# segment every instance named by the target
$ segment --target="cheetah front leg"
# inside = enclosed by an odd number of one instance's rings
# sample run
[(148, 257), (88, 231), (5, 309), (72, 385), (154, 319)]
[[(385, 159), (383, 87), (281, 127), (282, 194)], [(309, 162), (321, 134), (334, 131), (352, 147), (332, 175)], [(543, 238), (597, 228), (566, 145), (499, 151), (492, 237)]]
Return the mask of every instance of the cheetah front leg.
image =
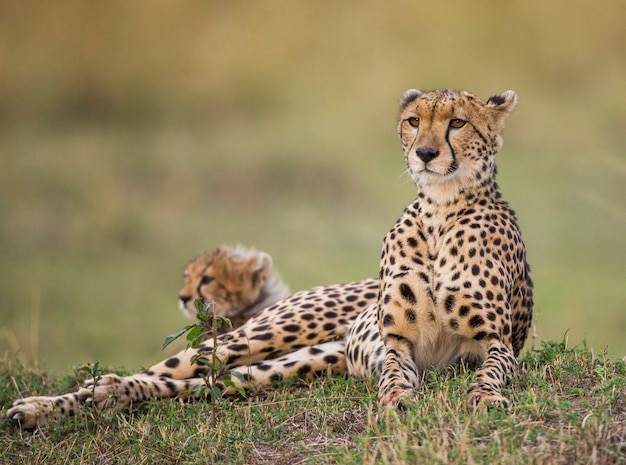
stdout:
[(379, 382), (379, 401), (382, 405), (391, 407), (399, 405), (402, 399), (410, 395), (414, 389), (418, 387), (421, 377), (415, 358), (416, 351), (423, 342), (429, 339), (429, 329), (433, 322), (429, 320), (428, 315), (432, 314), (434, 306), (426, 291), (418, 283), (414, 283), (396, 277), (383, 285), (378, 313), (378, 325), (385, 349), (385, 357)]
[(480, 406), (486, 403), (491, 404), (506, 404), (509, 402), (501, 395), (501, 389), (507, 384), (510, 374), (514, 369), (516, 365), (516, 359), (511, 349), (499, 340), (493, 339), (487, 345), (487, 357), (481, 366), (477, 371), (477, 382), (470, 386), (469, 391), (468, 403), (473, 406)]
[(402, 399), (410, 395), (413, 389), (418, 386), (419, 380), (417, 368), (410, 354), (412, 350), (412, 343), (407, 339), (401, 336), (394, 334), (387, 334), (384, 338), (386, 350), (386, 355), (382, 370), (382, 374), (379, 380), (379, 401), (381, 405), (389, 407), (399, 406)]

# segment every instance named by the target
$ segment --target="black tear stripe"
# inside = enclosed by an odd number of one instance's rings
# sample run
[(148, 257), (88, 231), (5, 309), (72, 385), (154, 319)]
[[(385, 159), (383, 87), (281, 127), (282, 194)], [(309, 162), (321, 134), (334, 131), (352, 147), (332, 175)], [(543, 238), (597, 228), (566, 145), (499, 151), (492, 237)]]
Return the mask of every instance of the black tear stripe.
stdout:
[[(410, 146), (414, 145), (418, 135), (419, 129), (416, 132), (415, 136), (412, 141), (409, 142), (405, 144), (404, 139), (404, 130), (403, 126), (405, 121), (401, 121), (399, 126), (400, 128), (400, 139), (402, 143), (403, 149), (406, 152), (408, 152)], [(408, 162), (408, 154), (405, 154), (405, 158), (406, 158)]]
[(450, 127), (449, 124), (446, 131), (445, 138), (446, 142), (450, 150), (452, 157), (452, 162), (448, 170), (449, 174), (450, 174), (457, 170), (458, 166), (457, 165), (457, 159), (455, 151), (451, 144), (449, 140)]

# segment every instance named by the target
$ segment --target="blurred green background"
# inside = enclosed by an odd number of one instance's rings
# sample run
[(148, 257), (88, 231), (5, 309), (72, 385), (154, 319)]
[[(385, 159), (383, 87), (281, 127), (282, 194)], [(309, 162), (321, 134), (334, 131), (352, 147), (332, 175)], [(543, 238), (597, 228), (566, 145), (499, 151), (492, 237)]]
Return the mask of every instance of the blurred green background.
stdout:
[(425, 2), (387, 1), (304, 2), (280, 1), (131, 1), (90, 2), (67, 0), (60, 2), (0, 2), (0, 354), (19, 354), (24, 360), (60, 371), (90, 360), (130, 368), (150, 365), (164, 356), (158, 351), (165, 336), (187, 323), (176, 305), (184, 264), (195, 254), (223, 243), (251, 245), (271, 253), (280, 272), (293, 289), (376, 276), (382, 237), (416, 193), (404, 167), (396, 132), (397, 100), (405, 88), (455, 88), (473, 91), (484, 98), (510, 88), (519, 93), (519, 107), (509, 119), (499, 163), (500, 189), (519, 215), (536, 286), (536, 340), (568, 338), (572, 345), (583, 341), (620, 359), (626, 350), (626, 1)]

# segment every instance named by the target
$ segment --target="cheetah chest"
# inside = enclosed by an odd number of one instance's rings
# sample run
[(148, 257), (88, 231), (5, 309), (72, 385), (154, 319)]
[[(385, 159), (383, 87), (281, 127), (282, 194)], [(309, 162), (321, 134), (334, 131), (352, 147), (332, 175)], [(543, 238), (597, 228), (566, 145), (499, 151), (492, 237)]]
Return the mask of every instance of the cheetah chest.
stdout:
[(480, 363), (486, 355), (479, 342), (486, 332), (484, 327), (490, 323), (484, 315), (485, 309), (484, 294), (493, 297), (493, 292), (487, 290), (489, 274), (482, 270), (494, 265), (487, 257), (488, 243), (480, 240), (482, 225), (467, 229), (459, 226), (458, 216), (452, 221), (431, 216), (431, 221), (424, 221), (410, 208), (386, 237), (383, 259), (379, 322), (383, 336), (393, 337), (400, 334), (412, 351), (415, 362), (421, 367), (428, 365), (445, 366), (461, 358), (467, 358)]

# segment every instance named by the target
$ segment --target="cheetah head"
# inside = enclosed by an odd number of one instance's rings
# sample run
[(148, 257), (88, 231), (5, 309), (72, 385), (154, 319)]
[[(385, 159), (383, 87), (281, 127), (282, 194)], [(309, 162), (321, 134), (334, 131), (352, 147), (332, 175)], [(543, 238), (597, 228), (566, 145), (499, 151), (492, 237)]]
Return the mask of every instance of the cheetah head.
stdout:
[(198, 297), (215, 304), (214, 310), (217, 314), (230, 318), (235, 328), (263, 308), (289, 295), (287, 288), (273, 269), (272, 259), (269, 254), (251, 249), (233, 248), (222, 246), (210, 252), (203, 253), (192, 259), (185, 268), (184, 275), (185, 283), (179, 294), (179, 308), (189, 317), (195, 317), (196, 313), (194, 302)]
[(517, 105), (517, 95), (511, 90), (490, 97), (485, 103), (472, 93), (441, 90), (426, 92), (411, 89), (404, 92), (400, 101), (401, 110), (398, 127), (408, 171), (418, 188), (428, 190), (429, 187), (438, 187), (438, 191), (442, 196), (453, 195), (461, 190), (479, 186), (494, 175), (495, 156), (502, 144), (501, 135), (505, 118)]

